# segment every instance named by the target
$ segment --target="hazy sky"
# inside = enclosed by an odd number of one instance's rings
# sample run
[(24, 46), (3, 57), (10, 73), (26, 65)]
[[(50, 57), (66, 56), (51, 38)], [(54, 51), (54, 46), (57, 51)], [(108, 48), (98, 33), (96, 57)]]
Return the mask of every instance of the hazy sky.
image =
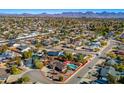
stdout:
[(124, 9), (0, 9), (0, 13), (13, 14), (17, 14), (28, 13), (33, 14), (46, 13), (53, 14), (65, 12), (86, 12), (90, 11), (95, 12), (105, 12), (103, 11), (108, 12), (124, 12)]

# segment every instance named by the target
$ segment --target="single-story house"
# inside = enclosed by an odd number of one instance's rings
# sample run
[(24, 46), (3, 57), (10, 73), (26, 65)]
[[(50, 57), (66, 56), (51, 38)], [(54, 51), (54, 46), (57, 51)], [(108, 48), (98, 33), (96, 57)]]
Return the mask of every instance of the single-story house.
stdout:
[(7, 50), (9, 51), (5, 51), (5, 52), (0, 54), (0, 61), (2, 61), (6, 59), (10, 59), (15, 57), (16, 56), (14, 52)]
[(93, 81), (92, 84), (108, 84), (108, 80), (100, 79)]
[(41, 44), (45, 46), (47, 46), (51, 44), (50, 40), (43, 40), (45, 41), (41, 41)]
[(34, 53), (33, 55), (39, 57), (45, 56), (44, 55), (44, 53), (42, 52), (36, 52), (38, 53)]
[(55, 43), (59, 43), (61, 41), (57, 38), (55, 37), (51, 39), (53, 40), (52, 41)]
[(30, 34), (31, 36), (35, 36), (39, 35), (39, 32), (35, 31)]
[(117, 78), (118, 80), (119, 76), (118, 78), (118, 72), (115, 70), (116, 69), (110, 66), (107, 66), (103, 67), (100, 71), (100, 76), (102, 77), (106, 77), (104, 78), (108, 77), (109, 74)]
[(120, 38), (124, 39), (124, 35), (123, 33), (120, 37)]
[(28, 58), (30, 59), (25, 59), (24, 62), (23, 62), (26, 67), (32, 67), (33, 66), (33, 62), (32, 58)]
[(82, 42), (80, 41), (75, 41), (74, 45), (77, 46), (81, 46)]
[(92, 41), (92, 43), (91, 41), (89, 45), (92, 45), (90, 46), (95, 45), (101, 46), (101, 43), (98, 41)]
[(119, 74), (120, 78), (122, 75), (124, 78), (124, 71), (122, 72), (120, 72)]
[(55, 32), (51, 29), (48, 29), (49, 32)]
[(116, 60), (112, 59), (111, 59), (106, 62), (106, 63), (110, 65), (117, 65), (118, 63)]
[(55, 70), (62, 72), (63, 72), (67, 69), (67, 65), (64, 65), (63, 62), (57, 61), (53, 64), (55, 64)]
[(16, 48), (20, 51), (18, 52), (22, 52), (29, 51), (31, 48), (25, 45), (21, 45)]
[(115, 51), (112, 51), (115, 53), (120, 55), (124, 55), (124, 50), (119, 50)]
[(32, 41), (31, 39), (31, 44), (35, 45), (37, 42), (37, 40), (33, 39)]
[(10, 46), (14, 46), (12, 45), (16, 43), (16, 41), (14, 40), (9, 40), (8, 45)]
[(46, 53), (49, 55), (47, 56), (64, 56), (64, 54), (65, 53), (61, 52), (56, 51), (58, 52), (50, 51)]
[(118, 47), (119, 49), (124, 50), (124, 45), (119, 45)]
[(111, 32), (108, 32), (107, 36), (110, 37), (112, 37), (115, 33), (113, 31), (109, 31)]
[(91, 49), (100, 48), (101, 44), (101, 43), (97, 41), (92, 41), (94, 42), (90, 42), (89, 45)]
[(94, 49), (99, 48), (101, 47), (98, 45), (92, 45), (91, 44), (90, 49)]

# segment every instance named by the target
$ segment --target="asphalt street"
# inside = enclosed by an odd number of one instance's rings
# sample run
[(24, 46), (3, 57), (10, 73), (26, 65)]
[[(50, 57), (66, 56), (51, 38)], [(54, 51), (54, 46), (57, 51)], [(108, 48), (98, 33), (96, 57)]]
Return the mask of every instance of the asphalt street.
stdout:
[[(76, 83), (80, 82), (80, 78), (76, 78), (79, 76), (83, 76), (82, 77), (90, 70), (89, 67), (91, 68), (101, 59), (98, 57), (103, 56), (105, 56), (107, 52), (111, 50), (114, 45), (115, 45), (113, 41), (110, 41), (110, 42), (107, 47), (106, 47), (99, 53), (100, 55), (99, 56), (95, 56), (90, 62), (80, 69), (79, 70), (78, 72), (77, 72), (71, 77), (67, 80), (64, 82), (67, 84), (78, 84)], [(53, 84), (57, 83), (51, 80), (48, 80), (40, 70), (32, 70), (24, 74), (25, 77), (25, 75), (29, 76), (32, 81), (33, 82), (37, 82), (45, 84)]]
[(32, 82), (36, 82), (44, 84), (51, 84), (49, 83), (53, 84), (54, 82), (52, 80), (48, 80), (40, 70), (32, 70), (30, 71), (25, 73), (22, 77), (25, 76), (29, 76), (29, 78), (30, 78)]
[(80, 80), (81, 79), (76, 77), (80, 76), (82, 77), (90, 70), (89, 67), (91, 68), (100, 60), (100, 56), (105, 56), (107, 52), (111, 50), (114, 45), (115, 47), (115, 43), (112, 41), (110, 41), (110, 42), (107, 47), (106, 47), (101, 51), (99, 56), (95, 56), (89, 63), (82, 68), (76, 73), (65, 82), (67, 84), (77, 84)]

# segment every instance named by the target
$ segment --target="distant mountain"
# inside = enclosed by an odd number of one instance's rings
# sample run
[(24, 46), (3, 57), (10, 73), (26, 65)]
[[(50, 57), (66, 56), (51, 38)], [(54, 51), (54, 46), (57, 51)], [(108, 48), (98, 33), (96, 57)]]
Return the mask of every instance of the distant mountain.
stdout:
[(45, 13), (39, 14), (30, 14), (26, 13), (20, 14), (0, 14), (0, 16), (20, 16), (29, 17), (27, 16), (31, 17), (36, 16), (43, 17), (47, 16), (48, 17), (74, 17), (79, 18), (83, 17), (90, 18), (124, 18), (124, 12), (120, 12), (116, 13), (112, 12), (106, 12), (96, 13), (92, 12), (88, 11), (90, 12), (84, 12), (86, 13), (80, 12), (64, 12), (60, 14), (49, 14)]
[(65, 16), (70, 17), (80, 17), (93, 18), (124, 18), (124, 13), (120, 12), (118, 13), (110, 12), (112, 13), (106, 12), (99, 13), (89, 12), (84, 12), (86, 13), (78, 12), (68, 12), (60, 14), (61, 15), (67, 17)]

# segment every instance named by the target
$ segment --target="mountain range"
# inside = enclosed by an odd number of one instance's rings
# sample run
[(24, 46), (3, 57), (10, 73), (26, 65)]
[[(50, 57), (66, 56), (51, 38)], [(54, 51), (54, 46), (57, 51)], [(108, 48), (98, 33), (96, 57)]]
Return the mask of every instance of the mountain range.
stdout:
[(45, 13), (37, 14), (31, 14), (27, 13), (19, 14), (2, 14), (1, 12), (0, 16), (18, 16), (31, 17), (35, 16), (42, 17), (74, 17), (79, 18), (83, 17), (90, 18), (124, 18), (124, 12), (117, 12), (119, 13), (111, 12), (103, 12), (99, 13), (89, 12), (82, 13), (84, 12), (62, 12), (64, 13), (56, 14), (49, 14)]

